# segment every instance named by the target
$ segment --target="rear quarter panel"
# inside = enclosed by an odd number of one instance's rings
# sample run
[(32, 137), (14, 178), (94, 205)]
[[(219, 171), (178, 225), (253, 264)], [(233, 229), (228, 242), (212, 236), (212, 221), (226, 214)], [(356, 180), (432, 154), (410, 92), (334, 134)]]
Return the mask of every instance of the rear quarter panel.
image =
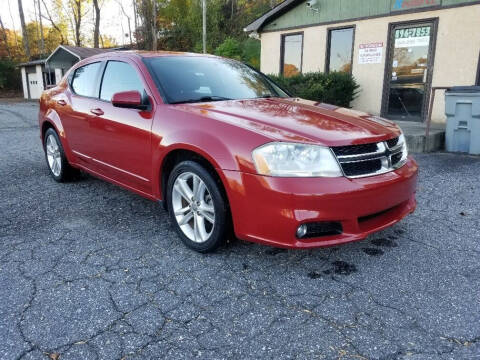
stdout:
[(68, 161), (72, 164), (74, 164), (74, 156), (70, 148), (65, 130), (57, 110), (58, 106), (57, 101), (61, 99), (66, 99), (65, 91), (67, 90), (68, 85), (65, 77), (57, 86), (51, 89), (44, 91), (40, 99), (40, 102), (38, 118), (40, 131), (40, 136), (43, 144), (43, 137), (45, 129), (49, 126), (54, 128), (59, 136), (63, 148)]

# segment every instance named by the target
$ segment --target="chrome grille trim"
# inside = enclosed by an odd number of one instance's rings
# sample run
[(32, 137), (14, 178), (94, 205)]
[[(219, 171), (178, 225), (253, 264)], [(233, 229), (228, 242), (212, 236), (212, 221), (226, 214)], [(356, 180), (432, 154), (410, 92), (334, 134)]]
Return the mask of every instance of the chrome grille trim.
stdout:
[[(376, 143), (377, 151), (372, 152), (350, 155), (335, 155), (345, 177), (350, 178), (359, 178), (378, 175), (393, 171), (405, 165), (407, 159), (400, 160), (394, 164), (392, 162), (392, 157), (401, 154), (403, 155), (404, 148), (406, 149), (406, 143), (400, 140), (404, 137), (400, 137), (396, 142), (391, 139)], [(373, 167), (375, 165), (381, 165), (380, 169), (371, 171), (358, 174), (351, 174), (350, 165), (346, 170), (344, 165), (360, 164), (362, 163), (369, 164)], [(394, 147), (389, 147), (388, 143), (395, 143)], [(360, 167), (357, 172), (364, 171)], [(336, 154), (334, 148), (332, 148), (332, 152)], [(381, 163), (377, 163), (379, 159)], [(376, 160), (376, 164), (372, 164), (375, 162)]]

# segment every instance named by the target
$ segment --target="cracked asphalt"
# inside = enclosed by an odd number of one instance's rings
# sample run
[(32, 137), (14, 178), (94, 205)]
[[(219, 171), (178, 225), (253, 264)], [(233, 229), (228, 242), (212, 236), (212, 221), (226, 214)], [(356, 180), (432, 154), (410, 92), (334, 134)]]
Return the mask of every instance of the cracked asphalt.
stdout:
[(255, 358), (278, 359), (480, 359), (480, 157), (442, 153), (416, 156), (421, 166), (417, 212), (394, 227), (360, 242), (334, 248), (305, 251), (286, 251), (234, 240), (214, 254), (200, 255), (185, 248), (175, 234), (161, 206), (87, 175), (75, 182), (59, 185), (49, 177), (41, 147), (36, 119), (37, 103), (2, 103), (0, 111), (0, 359), (238, 359)]

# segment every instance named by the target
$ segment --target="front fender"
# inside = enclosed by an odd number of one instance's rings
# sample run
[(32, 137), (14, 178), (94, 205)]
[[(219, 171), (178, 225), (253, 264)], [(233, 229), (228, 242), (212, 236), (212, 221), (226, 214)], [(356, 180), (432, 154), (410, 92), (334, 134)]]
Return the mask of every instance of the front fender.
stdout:
[(216, 170), (225, 188), (227, 188), (226, 179), (223, 170), (226, 169), (238, 170), (238, 164), (233, 155), (225, 144), (218, 138), (203, 131), (198, 131), (191, 129), (185, 129), (169, 134), (168, 138), (164, 138), (153, 153), (153, 168), (155, 172), (152, 177), (154, 180), (154, 195), (160, 199), (162, 196), (162, 185), (161, 181), (162, 175), (162, 170), (166, 157), (175, 150), (185, 150), (193, 152), (206, 159)]
[(178, 149), (183, 149), (193, 151), (206, 158), (216, 169), (231, 170), (239, 170), (239, 165), (237, 161), (229, 148), (220, 137), (211, 134), (206, 131), (195, 129), (184, 129), (168, 134), (168, 137), (163, 138), (159, 161), (162, 163), (165, 156), (172, 151)]

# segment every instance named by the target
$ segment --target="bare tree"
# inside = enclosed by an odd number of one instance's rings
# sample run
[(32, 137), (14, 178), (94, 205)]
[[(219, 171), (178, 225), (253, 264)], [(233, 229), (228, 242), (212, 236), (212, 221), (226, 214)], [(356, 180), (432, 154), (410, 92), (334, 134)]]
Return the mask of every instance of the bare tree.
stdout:
[(22, 0), (18, 0), (19, 15), (20, 17), (21, 24), (22, 30), (23, 42), (25, 50), (25, 54), (28, 59), (30, 59), (30, 50), (28, 36), (26, 27), (25, 20), (22, 3)]
[(132, 0), (133, 2), (134, 18), (134, 22), (135, 30), (134, 28), (135, 33), (135, 37), (138, 45), (137, 33), (138, 29), (138, 17), (137, 6), (137, 2), (136, 0)]
[(81, 46), (81, 32), (80, 32), (83, 13), (82, 15), (82, 0), (72, 0), (70, 3), (72, 10), (74, 26), (74, 37), (75, 45), (77, 46)]
[(18, 39), (15, 27), (15, 24), (14, 19), (12, 14), (10, 0), (8, 0), (8, 4), (10, 16), (12, 23), (13, 30), (15, 42), (16, 47), (18, 48)]
[(38, 9), (39, 21), (40, 31), (41, 49), (41, 54), (43, 55), (45, 52), (45, 46), (43, 30), (42, 17), (40, 0), (37, 0), (38, 4)]
[(11, 54), (10, 49), (8, 43), (6, 31), (3, 24), (1, 17), (0, 18), (0, 26), (3, 33), (3, 38), (6, 48), (7, 53), (9, 58), (11, 58)]
[(100, 9), (99, 5), (98, 0), (93, 0), (94, 9), (95, 13), (95, 17), (94, 36), (94, 48), (98, 48), (99, 46), (99, 38), (100, 30), (99, 32), (100, 22)]
[(50, 22), (52, 26), (59, 34), (61, 38), (61, 44), (66, 44), (65, 38), (63, 33), (59, 26), (55, 23), (45, 2), (45, 0), (41, 0), (43, 4), (47, 14), (47, 16), (43, 16), (42, 14), (42, 17)]
[(130, 45), (133, 45), (132, 36), (130, 16), (127, 14), (124, 8), (121, 0), (116, 0), (117, 4), (118, 3), (123, 14), (127, 19), (128, 25), (129, 37), (130, 41)]

